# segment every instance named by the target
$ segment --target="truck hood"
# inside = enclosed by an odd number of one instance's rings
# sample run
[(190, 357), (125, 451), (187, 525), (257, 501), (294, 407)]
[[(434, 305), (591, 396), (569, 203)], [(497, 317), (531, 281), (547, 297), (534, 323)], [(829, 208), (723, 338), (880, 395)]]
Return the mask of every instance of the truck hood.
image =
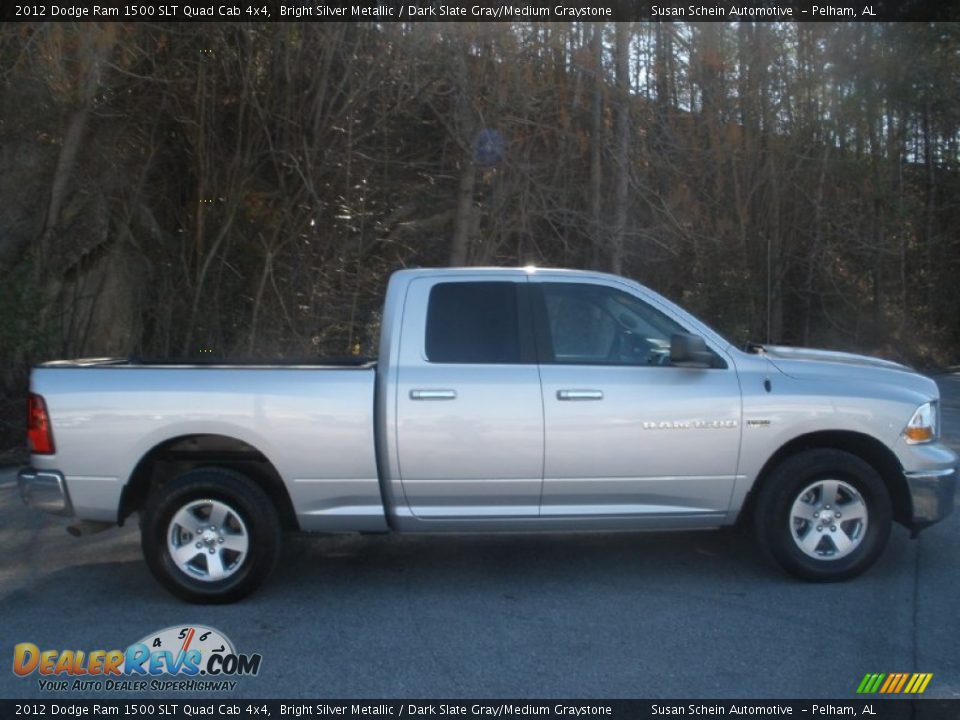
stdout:
[(857, 383), (871, 382), (894, 385), (931, 399), (938, 398), (939, 392), (936, 383), (905, 365), (884, 359), (849, 353), (808, 348), (781, 346), (762, 346), (762, 351), (779, 371), (795, 379)]
[(914, 372), (911, 368), (895, 362), (858, 354), (809, 348), (764, 345), (762, 350), (779, 366), (781, 360), (816, 361), (820, 363), (831, 363), (864, 367), (877, 367), (908, 372)]

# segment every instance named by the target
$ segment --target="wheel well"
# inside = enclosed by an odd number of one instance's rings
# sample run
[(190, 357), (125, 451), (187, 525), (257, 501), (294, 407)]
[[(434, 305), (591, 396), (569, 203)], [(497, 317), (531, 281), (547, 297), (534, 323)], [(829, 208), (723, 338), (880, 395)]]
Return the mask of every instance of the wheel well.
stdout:
[(903, 524), (910, 523), (912, 511), (911, 499), (903, 470), (895, 454), (881, 442), (868, 435), (851, 431), (820, 431), (795, 438), (783, 446), (766, 461), (746, 499), (740, 514), (740, 521), (751, 521), (757, 494), (774, 468), (788, 458), (800, 452), (813, 449), (832, 449), (844, 451), (854, 455), (871, 465), (882, 478), (890, 494), (894, 520)]
[(221, 435), (199, 434), (178, 437), (165, 441), (148, 452), (138, 463), (122, 492), (118, 514), (118, 522), (122, 525), (126, 517), (143, 507), (149, 493), (169, 480), (195, 468), (204, 467), (220, 467), (237, 471), (259, 484), (267, 493), (275, 505), (284, 530), (295, 530), (299, 527), (290, 497), (280, 475), (267, 458), (258, 450), (244, 441)]

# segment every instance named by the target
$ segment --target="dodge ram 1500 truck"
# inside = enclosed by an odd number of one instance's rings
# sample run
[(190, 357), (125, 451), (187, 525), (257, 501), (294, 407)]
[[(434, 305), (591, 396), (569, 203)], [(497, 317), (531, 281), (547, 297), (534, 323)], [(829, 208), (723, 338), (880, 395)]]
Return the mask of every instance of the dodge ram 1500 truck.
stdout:
[(894, 520), (916, 532), (946, 516), (953, 509), (957, 455), (939, 442), (938, 388), (934, 382), (896, 363), (844, 353), (757, 346), (743, 352), (680, 307), (633, 281), (596, 272), (488, 268), (403, 270), (393, 274), (386, 292), (378, 361), (351, 365), (204, 365), (105, 360), (52, 361), (33, 369), (28, 408), (32, 467), (19, 472), (20, 491), (28, 505), (81, 520), (75, 531), (119, 523), (139, 512), (143, 552), (154, 577), (171, 592), (193, 602), (238, 600), (262, 582), (278, 559), (283, 532), (472, 532), (703, 529), (752, 520), (759, 543), (785, 570), (805, 580), (834, 582), (864, 572), (882, 554)]

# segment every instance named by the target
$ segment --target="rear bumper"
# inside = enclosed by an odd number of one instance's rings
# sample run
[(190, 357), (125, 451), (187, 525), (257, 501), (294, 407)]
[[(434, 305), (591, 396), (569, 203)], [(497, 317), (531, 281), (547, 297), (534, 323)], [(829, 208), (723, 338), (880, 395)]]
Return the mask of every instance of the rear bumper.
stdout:
[(73, 516), (73, 510), (64, 477), (60, 472), (49, 470), (36, 470), (32, 468), (24, 468), (18, 474), (18, 486), (21, 497), (25, 504), (33, 508), (57, 515), (66, 516)]
[(957, 467), (905, 473), (912, 501), (912, 517), (909, 526), (914, 535), (923, 529), (943, 519), (953, 511), (957, 479)]

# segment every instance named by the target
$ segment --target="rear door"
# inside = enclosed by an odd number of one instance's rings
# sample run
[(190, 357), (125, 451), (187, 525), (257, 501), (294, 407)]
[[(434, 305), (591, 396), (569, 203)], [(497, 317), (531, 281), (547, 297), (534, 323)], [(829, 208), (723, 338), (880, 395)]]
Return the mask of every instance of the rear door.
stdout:
[(539, 376), (525, 287), (526, 276), (455, 275), (420, 277), (411, 281), (404, 304), (396, 393), (398, 465), (405, 499), (413, 516), (424, 519), (455, 519), (536, 517), (539, 509), (543, 467), (543, 411)]
[(545, 422), (545, 462), (541, 517), (631, 517), (661, 525), (671, 518), (683, 519), (682, 525), (689, 525), (691, 518), (699, 515), (707, 526), (727, 511), (736, 475), (740, 435), (741, 396), (736, 372), (717, 351), (715, 368), (674, 368), (668, 363), (671, 334), (689, 331), (628, 288), (591, 280), (571, 280), (540, 275), (531, 277), (532, 305), (539, 335)]

